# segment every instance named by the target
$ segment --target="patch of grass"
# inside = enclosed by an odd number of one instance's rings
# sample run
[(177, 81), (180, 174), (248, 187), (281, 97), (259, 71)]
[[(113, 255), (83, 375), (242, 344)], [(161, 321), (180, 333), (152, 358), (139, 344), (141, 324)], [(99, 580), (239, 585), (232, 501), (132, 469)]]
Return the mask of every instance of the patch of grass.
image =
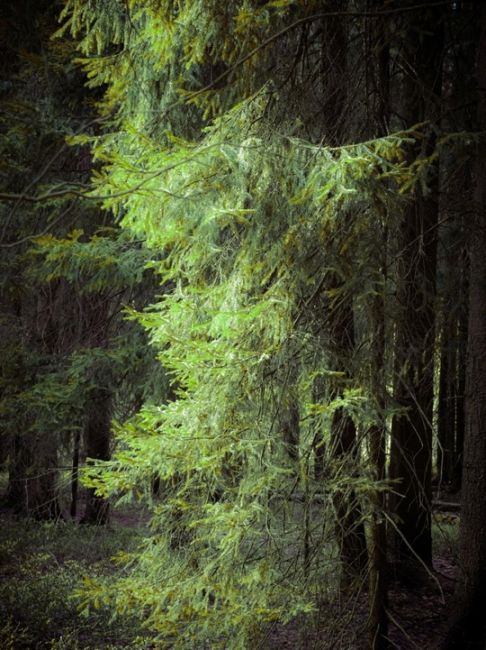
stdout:
[(124, 648), (149, 648), (138, 620), (128, 617), (114, 621), (109, 607), (101, 607), (85, 617), (81, 615), (78, 604), (72, 593), (81, 588), (85, 577), (109, 576), (115, 568), (111, 558), (121, 550), (130, 550), (139, 542), (143, 533), (142, 529), (116, 525), (105, 527), (80, 526), (72, 523), (41, 523), (30, 520), (14, 520), (6, 515), (0, 518), (0, 622), (0, 647), (10, 649), (42, 648), (84, 650), (116, 650)]

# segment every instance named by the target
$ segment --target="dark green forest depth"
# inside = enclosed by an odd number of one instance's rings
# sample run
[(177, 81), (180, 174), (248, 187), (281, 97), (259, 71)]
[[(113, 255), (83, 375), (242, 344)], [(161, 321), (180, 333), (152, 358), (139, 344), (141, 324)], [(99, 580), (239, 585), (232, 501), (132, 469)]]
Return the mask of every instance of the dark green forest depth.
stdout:
[(0, 646), (10, 648), (249, 650), (260, 648), (486, 650), (486, 3), (470, 0), (10, 0), (0, 10)]

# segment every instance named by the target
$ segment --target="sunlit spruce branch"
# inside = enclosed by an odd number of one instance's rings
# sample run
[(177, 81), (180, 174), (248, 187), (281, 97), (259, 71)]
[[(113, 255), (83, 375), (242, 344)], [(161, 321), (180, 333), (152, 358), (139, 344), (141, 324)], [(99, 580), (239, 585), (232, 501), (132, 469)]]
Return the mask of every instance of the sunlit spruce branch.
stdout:
[[(136, 173), (143, 173), (148, 175), (139, 182), (130, 188), (109, 194), (96, 195), (88, 191), (84, 192), (74, 188), (79, 187), (89, 188), (89, 184), (73, 183), (59, 185), (47, 192), (37, 195), (30, 195), (26, 193), (8, 193), (0, 192), (0, 201), (9, 202), (17, 202), (38, 203), (66, 198), (81, 198), (93, 201), (101, 201), (125, 197), (141, 189), (148, 183), (161, 175), (189, 162), (197, 161), (199, 154), (228, 143), (212, 143), (199, 150), (195, 154), (166, 167), (152, 172), (148, 170), (136, 170)], [(343, 151), (352, 151), (362, 147), (370, 147), (381, 140), (388, 140), (393, 136), (402, 141), (409, 135), (411, 143), (429, 125), (429, 121), (418, 123), (407, 129), (379, 138), (337, 147), (328, 147), (320, 145), (316, 145), (284, 136), (284, 138), (301, 147), (311, 149), (317, 152), (323, 149), (331, 153)], [(165, 188), (151, 188), (150, 192), (161, 192), (177, 198), (186, 198), (175, 194)], [(480, 134), (470, 134), (459, 133), (448, 135), (447, 142), (455, 137), (476, 136)], [(239, 148), (256, 148), (264, 145), (239, 145)], [(31, 187), (32, 183), (25, 189), (27, 190)]]
[[(155, 171), (130, 188), (109, 194), (99, 195), (93, 194), (89, 192), (83, 192), (70, 187), (73, 184), (57, 186), (49, 191), (39, 195), (30, 195), (23, 193), (19, 194), (9, 193), (0, 193), (0, 201), (9, 202), (14, 202), (41, 203), (47, 201), (68, 198), (80, 198), (95, 201), (101, 201), (114, 199), (128, 196), (141, 189), (149, 182), (176, 168), (189, 162), (197, 161), (199, 155), (211, 149), (221, 146), (221, 143), (213, 143), (202, 148), (194, 155)], [(151, 188), (150, 192), (159, 192), (168, 194), (177, 198), (184, 198), (175, 195), (168, 190), (161, 188)]]

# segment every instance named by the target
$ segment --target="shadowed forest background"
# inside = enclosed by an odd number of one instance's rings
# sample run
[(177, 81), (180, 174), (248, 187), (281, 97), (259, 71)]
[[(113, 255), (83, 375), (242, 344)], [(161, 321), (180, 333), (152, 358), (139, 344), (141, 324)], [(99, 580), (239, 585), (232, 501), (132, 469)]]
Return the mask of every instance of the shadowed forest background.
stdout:
[(0, 647), (80, 649), (165, 648), (253, 650), (257, 648), (486, 650), (486, 2), (459, 0), (18, 0), (3, 3), (0, 14)]

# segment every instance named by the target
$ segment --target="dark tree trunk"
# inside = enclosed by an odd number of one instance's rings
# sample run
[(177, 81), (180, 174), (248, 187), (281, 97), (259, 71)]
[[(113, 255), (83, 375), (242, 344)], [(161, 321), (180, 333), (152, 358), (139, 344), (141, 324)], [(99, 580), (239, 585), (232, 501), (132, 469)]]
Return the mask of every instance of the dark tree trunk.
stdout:
[(29, 467), (31, 463), (31, 457), (26, 440), (19, 434), (14, 435), (10, 450), (8, 470), (8, 482), (6, 498), (6, 505), (11, 508), (18, 514), (26, 514), (28, 499), (27, 500), (28, 483), (27, 476)]
[(464, 446), (459, 562), (459, 577), (456, 590), (452, 623), (448, 634), (442, 646), (443, 650), (484, 650), (486, 643), (486, 622), (485, 613), (486, 591), (486, 361), (486, 146), (484, 135), (486, 128), (486, 7), (481, 5), (481, 28), (477, 68), (479, 87), (478, 128), (483, 134), (477, 149), (475, 191), (477, 213), (471, 225), (470, 238), (470, 276), (468, 348), (466, 386), (466, 431)]
[[(92, 460), (109, 460), (110, 456), (111, 408), (111, 396), (107, 390), (97, 388), (93, 393), (85, 431), (85, 446), (88, 463)], [(95, 489), (89, 488), (87, 492), (86, 508), (81, 523), (101, 525), (107, 523), (109, 507), (108, 502), (105, 498), (97, 495)]]
[[(386, 526), (384, 514), (386, 506), (384, 492), (376, 492), (374, 496), (374, 508), (370, 524), (369, 577), (369, 649), (374, 650), (381, 650), (388, 647), (387, 635), (388, 623), (386, 610), (388, 599), (387, 568), (387, 541)], [(372, 427), (368, 433), (370, 450), (370, 459), (373, 465), (375, 474), (375, 480), (384, 481), (386, 472), (386, 430), (384, 425)]]
[[(366, 540), (361, 507), (355, 491), (351, 488), (335, 494), (334, 500), (337, 522), (336, 528), (342, 563), (342, 585), (346, 587), (357, 579), (361, 579), (365, 576), (368, 562)], [(358, 455), (358, 446), (355, 425), (352, 418), (343, 408), (338, 408), (334, 414), (331, 429), (331, 447), (332, 471), (339, 480), (346, 476), (353, 477), (357, 475)], [(349, 377), (349, 366), (354, 348), (354, 318), (351, 300), (346, 296), (340, 295), (335, 301), (330, 310), (330, 332), (333, 343), (336, 369), (341, 372), (345, 377)], [(342, 397), (342, 387), (336, 386), (334, 393), (335, 398)]]
[[(336, 494), (333, 501), (336, 513), (336, 528), (342, 566), (342, 586), (346, 587), (351, 584), (357, 579), (361, 580), (365, 576), (367, 567), (367, 548), (361, 506), (354, 490), (350, 489)], [(333, 418), (331, 434), (332, 438), (332, 447), (331, 451), (335, 464), (336, 474), (342, 479), (347, 473), (351, 474), (356, 472), (355, 468), (357, 456), (357, 449), (356, 430), (352, 418), (341, 409), (337, 409)]]
[[(458, 156), (457, 150), (442, 155), (440, 174), (440, 221), (438, 241), (438, 294), (441, 306), (441, 354), (438, 405), (437, 467), (439, 487), (454, 492), (460, 489), (460, 482), (464, 433), (464, 403), (467, 331), (468, 261), (466, 251), (466, 237), (469, 230), (473, 202), (471, 159)], [(470, 131), (475, 127), (476, 117), (473, 113), (475, 104), (476, 82), (474, 77), (476, 29), (471, 18), (472, 13), (463, 6), (454, 18), (448, 21), (446, 33), (449, 46), (445, 54), (443, 68), (442, 127), (447, 132)]]
[(466, 355), (464, 354), (462, 358), (462, 362), (459, 366), (459, 373), (457, 387), (457, 393), (455, 397), (456, 407), (456, 427), (455, 450), (453, 462), (452, 479), (450, 492), (455, 493), (460, 491), (462, 483), (463, 461), (463, 453), (465, 430), (465, 402), (466, 380)]
[[(374, 296), (370, 298), (371, 356), (370, 381), (371, 392), (378, 412), (382, 419), (369, 429), (367, 437), (370, 464), (374, 480), (383, 483), (386, 478), (386, 445), (387, 433), (384, 413), (386, 406), (386, 380), (385, 302), (384, 289), (387, 284), (387, 256), (388, 236), (385, 218), (382, 225), (379, 229), (380, 253), (380, 272)], [(388, 630), (387, 606), (388, 602), (388, 585), (386, 513), (386, 492), (381, 490), (375, 490), (372, 496), (373, 508), (369, 525), (369, 575), (368, 580), (369, 596), (368, 645), (371, 650), (385, 650), (389, 645), (387, 636)], [(385, 18), (371, 20), (367, 33), (370, 53), (367, 57), (367, 75), (370, 79), (372, 91), (372, 103), (368, 110), (368, 115), (372, 122), (372, 135), (380, 137), (387, 134), (390, 118), (390, 49), (388, 23)], [(370, 4), (371, 8), (380, 10), (380, 0), (373, 0)]]
[[(321, 23), (322, 57), (321, 77), (322, 89), (322, 132), (326, 141), (338, 146), (350, 136), (350, 127), (346, 112), (349, 88), (342, 80), (349, 77), (348, 62), (348, 24), (338, 16), (324, 18)], [(345, 589), (356, 580), (363, 580), (367, 567), (367, 548), (361, 506), (353, 488), (336, 493), (333, 500), (336, 516), (336, 534), (340, 550), (342, 570), (342, 585)], [(335, 369), (343, 373), (346, 382), (350, 375), (350, 363), (354, 348), (354, 319), (352, 297), (343, 291), (330, 305), (328, 327), (333, 353)], [(341, 408), (335, 412), (331, 426), (329, 451), (330, 463), (330, 473), (339, 479), (345, 476), (355, 476), (357, 471), (358, 449), (355, 425), (349, 414)], [(324, 480), (326, 472), (325, 463), (326, 446), (319, 431), (314, 440), (315, 474), (317, 480)], [(348, 1), (330, 0), (325, 4), (328, 11), (346, 10)], [(331, 274), (326, 288), (340, 292), (343, 282), (337, 275)], [(332, 397), (336, 399), (343, 396), (343, 385), (337, 383), (331, 390)]]
[[(458, 321), (457, 378), (456, 379), (454, 396), (456, 420), (454, 461), (453, 466), (451, 492), (458, 492), (461, 488), (463, 461), (463, 454), (465, 431), (465, 404), (466, 382), (467, 352), (468, 312), (468, 305), (463, 303), (461, 306), (461, 311)], [(468, 269), (466, 260), (464, 261), (463, 276), (461, 284), (461, 296), (468, 294)]]
[(6, 503), (19, 515), (33, 517), (40, 520), (56, 520), (62, 517), (58, 494), (58, 484), (57, 451), (52, 445), (56, 443), (47, 436), (42, 445), (30, 433), (26, 435), (15, 435), (11, 453)]
[[(435, 319), (436, 232), (438, 217), (438, 179), (430, 176), (428, 196), (417, 190), (414, 201), (406, 211), (402, 223), (399, 243), (400, 253), (398, 264), (397, 296), (400, 315), (396, 325), (395, 352), (395, 401), (403, 412), (394, 417), (392, 428), (390, 478), (397, 483), (395, 492), (390, 499), (390, 509), (396, 520), (392, 533), (395, 565), (401, 574), (410, 577), (410, 569), (432, 565), (431, 525), (430, 507), (431, 501), (432, 426), (434, 341)], [(406, 18), (408, 24), (402, 52), (403, 66), (402, 96), (399, 108), (408, 126), (426, 119), (439, 119), (438, 102), (441, 91), (441, 67), (443, 7), (419, 10)], [(431, 135), (421, 151), (417, 149), (413, 155), (430, 154), (435, 143)]]
[(452, 483), (455, 457), (455, 428), (456, 420), (455, 405), (456, 363), (455, 337), (453, 328), (454, 324), (450, 322), (450, 306), (447, 302), (444, 309), (444, 324), (441, 337), (441, 351), (440, 370), (439, 391), (438, 400), (439, 404), (438, 413), (437, 454), (437, 467), (439, 482), (439, 490), (444, 486), (448, 486)]
[[(314, 436), (312, 446), (314, 463), (313, 470), (315, 480), (322, 483), (326, 478), (328, 469), (327, 464), (328, 455), (327, 457), (328, 447), (323, 434), (322, 419), (321, 414), (314, 416)], [(313, 390), (313, 402), (317, 404), (323, 402), (326, 398), (326, 382), (323, 377), (317, 376), (314, 381)], [(319, 340), (319, 344), (324, 348), (324, 343)]]
[[(388, 623), (386, 611), (388, 598), (387, 569), (387, 543), (386, 520), (384, 514), (386, 510), (386, 499), (384, 491), (375, 490), (373, 497), (373, 508), (370, 525), (369, 576), (369, 650), (382, 650), (388, 647), (387, 633)], [(385, 322), (384, 299), (382, 294), (378, 293), (373, 299), (372, 312), (372, 322), (373, 328), (371, 382), (372, 392), (377, 405), (377, 410), (383, 414), (385, 410), (385, 369), (384, 365), (385, 351)], [(384, 421), (371, 427), (368, 433), (369, 455), (371, 465), (375, 481), (384, 482), (386, 478), (386, 426)], [(387, 243), (384, 238), (384, 249)]]
[[(444, 313), (444, 318), (448, 319), (444, 326), (441, 343), (441, 357), (438, 406), (437, 465), (439, 491), (443, 488), (452, 493), (459, 491), (461, 484), (462, 462), (465, 423), (464, 404), (467, 336), (467, 305), (463, 304), (462, 297), (467, 288), (462, 281), (455, 285), (455, 295), (456, 309), (449, 303), (448, 316)], [(467, 269), (461, 269), (465, 273)]]
[[(397, 518), (394, 539), (395, 562), (408, 572), (417, 559), (429, 567), (432, 561), (430, 510), (431, 496), (433, 370), (434, 324), (433, 299), (433, 286), (435, 250), (434, 234), (424, 234), (434, 225), (436, 211), (432, 205), (429, 210), (421, 211), (424, 204), (420, 201), (407, 216), (406, 232), (402, 242), (409, 247), (409, 253), (402, 261), (400, 298), (404, 307), (403, 319), (397, 324), (396, 349), (396, 370), (398, 377), (395, 390), (395, 400), (404, 413), (394, 417), (392, 429), (390, 479), (398, 482), (396, 490), (401, 496), (394, 493), (390, 501), (390, 509)], [(423, 241), (423, 260), (418, 249), (419, 240)]]
[[(322, 19), (321, 26), (322, 58), (321, 77), (322, 87), (321, 91), (322, 103), (323, 134), (327, 142), (337, 146), (341, 145), (349, 136), (349, 122), (347, 118), (346, 107), (349, 89), (344, 80), (348, 78), (348, 30), (345, 21), (339, 16), (329, 16)], [(328, 12), (347, 11), (348, 0), (326, 0), (323, 4)]]
[(80, 450), (81, 432), (78, 430), (74, 433), (73, 444), (72, 470), (71, 477), (71, 497), (70, 514), (73, 519), (75, 519), (77, 514), (78, 492), (79, 480), (79, 466)]
[(297, 473), (299, 456), (299, 442), (300, 420), (299, 408), (297, 396), (290, 394), (290, 403), (281, 405), (280, 420), (280, 426), (286, 453), (293, 467)]

